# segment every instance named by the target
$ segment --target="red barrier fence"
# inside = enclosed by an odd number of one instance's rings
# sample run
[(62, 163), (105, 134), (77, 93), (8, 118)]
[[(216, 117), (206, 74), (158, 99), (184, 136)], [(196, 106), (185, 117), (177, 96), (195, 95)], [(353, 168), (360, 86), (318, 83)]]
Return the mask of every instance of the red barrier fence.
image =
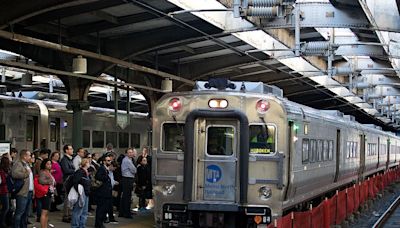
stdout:
[(388, 185), (393, 182), (400, 179), (400, 168), (398, 168), (370, 178), (364, 181), (346, 189), (338, 192), (332, 197), (323, 201), (323, 202), (311, 210), (303, 212), (293, 212), (276, 220), (267, 227), (270, 228), (314, 228), (318, 227), (327, 228), (334, 224), (341, 224), (346, 218), (348, 216), (358, 210), (359, 206), (365, 203), (368, 199), (373, 198)]

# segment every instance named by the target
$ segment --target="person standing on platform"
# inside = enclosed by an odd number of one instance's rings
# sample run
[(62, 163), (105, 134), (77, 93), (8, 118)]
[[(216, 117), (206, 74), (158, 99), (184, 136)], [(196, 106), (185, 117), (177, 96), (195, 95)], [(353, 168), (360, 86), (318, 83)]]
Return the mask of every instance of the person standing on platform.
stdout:
[(73, 164), (73, 156), (72, 158), (73, 152), (73, 148), (70, 144), (66, 144), (63, 148), (64, 154), (63, 158), (61, 160), (60, 165), (63, 173), (64, 189), (64, 202), (63, 217), (62, 221), (68, 223), (72, 222), (71, 221), (71, 214), (70, 210), (68, 206), (68, 196), (67, 198), (68, 193), (65, 188), (66, 187), (65, 185), (66, 181), (70, 175), (71, 176), (75, 171), (75, 168)]
[(105, 221), (107, 212), (109, 209), (112, 199), (112, 189), (111, 180), (109, 176), (109, 172), (108, 170), (112, 160), (109, 156), (105, 155), (103, 161), (103, 163), (97, 171), (95, 177), (93, 177), (97, 180), (102, 182), (101, 186), (96, 190), (95, 191), (95, 195), (97, 203), (95, 222), (95, 228), (105, 228), (104, 224), (102, 223)]
[[(48, 214), (53, 196), (55, 188), (55, 180), (51, 173), (52, 164), (51, 160), (47, 158), (43, 160), (41, 164), (40, 169), (38, 176), (38, 182), (39, 183), (35, 182), (35, 197), (37, 198), (37, 202), (40, 202), (41, 208), (40, 207), (41, 213), (40, 212), (41, 217), (40, 218), (41, 228), (47, 228), (48, 226)], [(40, 187), (41, 191), (38, 191)], [(47, 190), (47, 192), (45, 191), (43, 190)], [(38, 194), (40, 193), (41, 195)]]
[(82, 185), (85, 194), (82, 194), (83, 200), (77, 200), (80, 201), (84, 201), (83, 205), (80, 205), (80, 202), (76, 202), (73, 207), (72, 215), (72, 219), (71, 228), (83, 228), (85, 227), (88, 215), (89, 199), (90, 190), (91, 182), (89, 175), (88, 168), (90, 167), (90, 163), (89, 159), (85, 158), (81, 160), (80, 168), (72, 175), (73, 181), (73, 188), (79, 193), (79, 185)]
[(19, 191), (16, 196), (16, 208), (14, 218), (14, 228), (27, 228), (27, 218), (31, 203), (34, 188), (33, 177), (33, 173), (29, 165), (29, 161), (31, 160), (31, 152), (25, 149), (20, 151), (20, 160), (16, 161), (13, 165), (11, 172), (12, 177), (15, 179), (22, 180), (23, 182), (23, 186)]
[(134, 177), (135, 177), (137, 171), (136, 166), (135, 166), (133, 161), (136, 156), (137, 153), (135, 149), (129, 148), (126, 151), (124, 159), (122, 160), (121, 169), (122, 176), (121, 181), (122, 193), (119, 211), (119, 217), (132, 218), (131, 209), (131, 200), (134, 181)]
[(75, 170), (75, 171), (79, 169), (80, 167), (81, 161), (83, 157), (84, 159), (85, 155), (85, 150), (83, 148), (79, 148), (77, 151), (77, 155), (73, 158), (73, 163)]
[(49, 154), (48, 155), (48, 150), (44, 148), (42, 148), (38, 153), (38, 155), (35, 161), (34, 168), (34, 175), (39, 174), (41, 165), (41, 163), (43, 160), (48, 158)]
[[(110, 166), (108, 166), (109, 175), (111, 182), (113, 193), (114, 191), (114, 187), (120, 183), (114, 179), (114, 172), (118, 166), (118, 165), (116, 161), (111, 159), (112, 160)], [(105, 223), (109, 223), (118, 224), (118, 222), (115, 218), (113, 212), (113, 208), (114, 202), (113, 204), (114, 198), (114, 194), (112, 194), (112, 199), (107, 212), (108, 216), (108, 219), (106, 219)]]
[(146, 199), (152, 199), (152, 190), (151, 175), (151, 171), (150, 167), (147, 163), (147, 158), (143, 157), (138, 165), (137, 169), (136, 184), (135, 192), (139, 198), (139, 211), (143, 211), (146, 210)]
[(8, 157), (4, 156), (1, 158), (0, 169), (0, 202), (2, 206), (0, 214), (1, 224), (0, 222), (0, 227), (5, 228), (7, 227), (6, 222), (6, 218), (9, 208), (9, 196), (7, 185), (7, 178), (9, 174), (10, 170), (10, 163), (11, 163)]
[[(48, 159), (49, 153), (48, 155), (48, 150), (44, 148), (43, 148), (37, 153), (38, 155), (34, 164), (34, 175), (38, 175), (41, 170), (41, 164), (44, 159)], [(42, 201), (36, 199), (36, 196), (34, 200), (36, 203), (36, 213), (37, 217), (36, 218), (36, 222), (40, 222), (41, 218), (42, 206)]]
[[(150, 172), (148, 176), (148, 180), (151, 184), (152, 182), (151, 178), (152, 162), (152, 157), (153, 156), (149, 155), (149, 147), (145, 145), (143, 147), (142, 153), (137, 159), (137, 165), (141, 164), (142, 159), (145, 158), (146, 158), (147, 161), (146, 164), (147, 165)], [(150, 195), (150, 198), (145, 198), (148, 199), (148, 203), (146, 207), (146, 209), (151, 209), (154, 207), (154, 203), (152, 198)]]
[(58, 205), (62, 203), (61, 195), (63, 186), (63, 175), (60, 164), (59, 163), (60, 156), (60, 152), (56, 151), (51, 154), (50, 158), (52, 162), (52, 168), (51, 173), (54, 178), (56, 182), (55, 200), (56, 201), (52, 202), (50, 210), (51, 212), (56, 211), (60, 211), (55, 207)]

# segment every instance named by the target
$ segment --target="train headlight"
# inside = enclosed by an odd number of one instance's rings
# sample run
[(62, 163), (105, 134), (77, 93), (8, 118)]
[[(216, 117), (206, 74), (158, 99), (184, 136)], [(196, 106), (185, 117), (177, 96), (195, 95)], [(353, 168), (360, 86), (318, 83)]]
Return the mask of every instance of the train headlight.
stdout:
[(258, 113), (263, 114), (267, 112), (270, 107), (270, 103), (267, 101), (263, 100), (259, 100), (256, 104), (256, 108)]
[(267, 186), (264, 186), (260, 187), (259, 191), (259, 195), (262, 200), (266, 200), (270, 198), (272, 196), (272, 192), (271, 188), (265, 187)]
[(169, 185), (164, 185), (162, 191), (163, 195), (165, 196), (169, 196), (173, 195), (174, 191), (175, 193), (176, 188), (177, 187), (173, 184)]
[(172, 98), (169, 102), (169, 104), (168, 109), (173, 112), (175, 112), (180, 111), (180, 110), (182, 106), (181, 100), (178, 98)]
[(227, 108), (228, 105), (228, 101), (224, 99), (210, 99), (208, 103), (210, 108), (217, 108), (222, 109)]

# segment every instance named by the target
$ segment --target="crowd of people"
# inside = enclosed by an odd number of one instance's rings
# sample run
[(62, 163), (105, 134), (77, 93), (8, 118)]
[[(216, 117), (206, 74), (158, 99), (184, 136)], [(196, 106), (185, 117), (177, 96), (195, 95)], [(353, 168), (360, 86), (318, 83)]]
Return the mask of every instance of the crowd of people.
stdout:
[[(33, 212), (36, 211), (36, 222), (40, 222), (42, 228), (47, 228), (49, 221), (49, 212), (56, 211), (63, 205), (63, 222), (70, 223), (72, 228), (81, 228), (86, 227), (86, 221), (89, 213), (95, 210), (95, 228), (103, 228), (105, 223), (118, 223), (114, 216), (114, 208), (118, 211), (118, 217), (132, 218), (136, 211), (143, 211), (153, 208), (152, 193), (151, 168), (151, 158), (149, 154), (148, 147), (144, 146), (141, 153), (137, 158), (137, 150), (129, 147), (124, 154), (118, 155), (113, 149), (112, 145), (108, 144), (105, 153), (90, 153), (81, 147), (74, 152), (72, 145), (68, 144), (63, 147), (63, 152), (49, 150), (44, 148), (33, 152), (25, 149), (18, 152), (14, 147), (7, 153), (2, 155), (0, 163), (0, 201), (1, 207), (0, 216), (1, 220), (0, 228), (6, 227), (25, 228), (30, 223), (29, 218), (34, 216)], [(139, 197), (138, 207), (132, 210), (132, 191)]]

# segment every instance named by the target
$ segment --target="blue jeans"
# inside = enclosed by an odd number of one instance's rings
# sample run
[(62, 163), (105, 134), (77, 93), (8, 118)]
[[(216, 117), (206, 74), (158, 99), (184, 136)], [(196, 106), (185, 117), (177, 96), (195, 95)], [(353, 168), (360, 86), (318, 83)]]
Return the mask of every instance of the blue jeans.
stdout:
[(9, 198), (7, 194), (3, 194), (5, 195), (0, 195), (0, 202), (2, 206), (1, 212), (0, 215), (1, 222), (0, 227), (3, 227), (4, 223), (5, 224), (7, 213), (9, 209)]
[(83, 207), (79, 207), (79, 202), (76, 203), (73, 208), (72, 215), (71, 227), (74, 228), (85, 228), (86, 220), (87, 222), (88, 213), (89, 197), (87, 196), (85, 196), (84, 203)]
[(27, 218), (30, 206), (32, 199), (32, 191), (29, 191), (26, 197), (18, 195), (16, 197), (16, 208), (14, 218), (14, 228), (26, 228), (27, 226)]

